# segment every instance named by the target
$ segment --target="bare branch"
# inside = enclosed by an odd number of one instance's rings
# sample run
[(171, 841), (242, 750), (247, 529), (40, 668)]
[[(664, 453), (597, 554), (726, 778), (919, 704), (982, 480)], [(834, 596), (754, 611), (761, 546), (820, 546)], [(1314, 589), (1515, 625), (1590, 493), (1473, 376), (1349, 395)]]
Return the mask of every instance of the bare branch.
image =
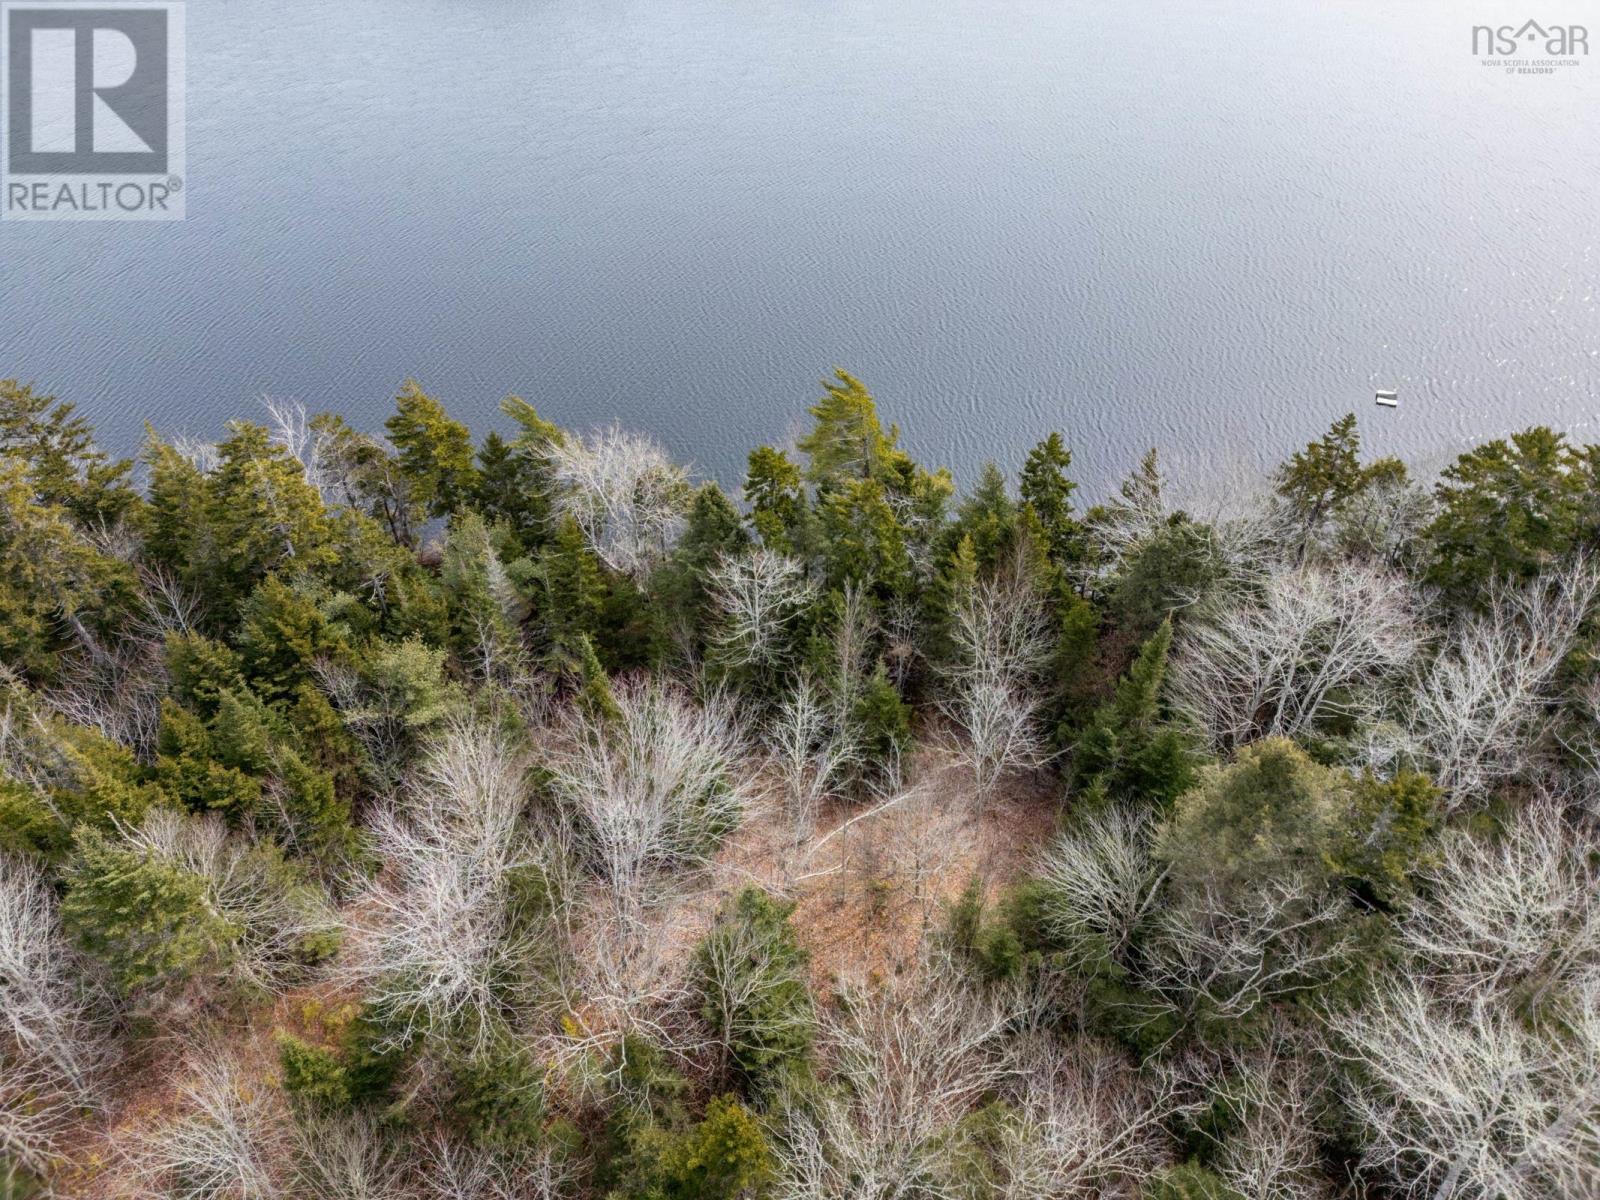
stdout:
[(1452, 808), (1481, 798), (1489, 786), (1527, 771), (1534, 762), (1557, 701), (1556, 685), (1564, 659), (1575, 647), (1584, 621), (1600, 592), (1600, 573), (1588, 560), (1581, 560), (1519, 589), (1500, 585), (1492, 590), (1486, 612), (1466, 618), (1406, 694), (1406, 748), (1419, 755), (1430, 765)]
[(802, 563), (764, 548), (740, 557), (725, 557), (711, 575), (711, 595), (721, 620), (713, 639), (713, 648), (722, 661), (734, 666), (783, 667), (787, 658), (788, 636), (795, 622), (816, 599), (817, 586), (806, 578)]
[(1333, 1019), (1362, 1073), (1352, 1096), (1350, 1106), (1366, 1138), (1366, 1165), (1388, 1176), (1398, 1195), (1444, 1200), (1466, 1196), (1524, 1200), (1587, 1194), (1600, 1150), (1600, 996), (1592, 981), (1565, 1027), (1531, 1027), (1507, 1005), (1478, 1000), (1455, 1008), (1437, 1000), (1415, 982), (1386, 983), (1362, 1008)]
[(1517, 993), (1530, 1004), (1553, 990), (1559, 993), (1600, 970), (1600, 843), (1564, 821), (1552, 805), (1539, 804), (1512, 815), (1494, 839), (1457, 829), (1445, 834), (1436, 860), (1418, 872), (1421, 890), (1397, 926), (1401, 940), (1415, 957), (1413, 969), (1430, 977), (1449, 993), (1479, 995), (1487, 1001)]
[(947, 1133), (983, 1094), (999, 1085), (1008, 1072), (998, 1042), (1017, 1009), (1017, 997), (983, 995), (965, 989), (948, 970), (935, 968), (917, 982), (876, 994), (851, 994), (838, 1010), (824, 1014), (822, 1045), (841, 1086), (818, 1097), (812, 1105), (792, 1106), (782, 1114), (777, 1132), (779, 1171), (772, 1193), (776, 1200), (905, 1200), (946, 1195), (950, 1180)]
[(147, 1133), (131, 1151), (132, 1173), (157, 1194), (180, 1200), (275, 1200), (282, 1195), (290, 1145), (287, 1115), (270, 1090), (254, 1085), (244, 1065), (224, 1049), (213, 1046), (198, 1049), (191, 1064), (192, 1075), (182, 1087), (183, 1113)]
[(561, 487), (555, 498), (557, 511), (574, 518), (592, 549), (608, 567), (630, 575), (641, 574), (671, 551), (682, 529), (690, 494), (684, 470), (672, 462), (658, 443), (647, 436), (629, 433), (614, 425), (586, 436), (570, 436), (548, 446), (552, 477)]
[(1173, 703), (1216, 747), (1227, 748), (1264, 736), (1303, 734), (1328, 717), (1364, 712), (1375, 689), (1411, 662), (1419, 647), (1414, 599), (1404, 579), (1363, 566), (1342, 563), (1328, 568), (1313, 564), (1298, 568), (1276, 567), (1265, 577), (1259, 596), (1225, 603), (1185, 623), (1172, 663), (1169, 685)]
[(1120, 807), (1084, 816), (1071, 828), (1056, 836), (1034, 872), (1047, 891), (1043, 919), (1054, 940), (1086, 952), (1101, 943), (1114, 958), (1121, 954), (1152, 905), (1164, 872), (1156, 869), (1150, 853), (1155, 822), (1152, 815), (1137, 815)]
[(749, 791), (738, 763), (743, 741), (730, 703), (718, 695), (698, 706), (677, 686), (653, 680), (633, 680), (613, 686), (617, 715), (609, 718), (578, 707), (569, 712), (549, 754), (550, 784), (570, 822), (578, 855), (599, 874), (624, 912), (637, 912), (645, 906), (654, 876), (663, 868), (703, 864), (722, 837), (742, 823)]
[(454, 723), (434, 744), (403, 798), (379, 813), (374, 822), (374, 845), (387, 868), (355, 909), (361, 916), (345, 971), (357, 982), (372, 985), (372, 1001), (407, 1029), (464, 1030), (468, 1036), (484, 1037), (501, 1007), (516, 997), (536, 956), (532, 931), (519, 928), (512, 900), (518, 873), (547, 861), (547, 852), (522, 826), (527, 764), (499, 724)]
[(952, 637), (957, 651), (944, 673), (948, 693), (940, 707), (967, 735), (958, 751), (971, 769), (980, 801), (988, 796), (1005, 773), (1038, 768), (1052, 757), (1041, 719), (1043, 700), (1040, 679), (1052, 648), (1048, 608), (1021, 571), (977, 583), (958, 599), (953, 615)]
[(112, 1047), (98, 1021), (106, 998), (96, 993), (60, 925), (54, 892), (39, 868), (32, 863), (0, 853), (0, 1151), (38, 1172), (45, 1166), (59, 1133), (97, 1103), (97, 1078), (112, 1056)]

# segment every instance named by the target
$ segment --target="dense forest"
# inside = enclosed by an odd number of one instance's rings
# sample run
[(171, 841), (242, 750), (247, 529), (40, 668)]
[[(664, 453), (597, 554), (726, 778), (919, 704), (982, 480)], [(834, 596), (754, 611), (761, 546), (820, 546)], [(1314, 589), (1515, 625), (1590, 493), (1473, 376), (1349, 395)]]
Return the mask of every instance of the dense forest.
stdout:
[(1352, 415), (1248, 489), (1178, 507), (1153, 450), (1101, 504), (1083, 503), (1061, 435), (1038, 442), (1014, 479), (989, 466), (968, 492), (910, 457), (860, 381), (838, 372), (792, 446), (754, 449), (739, 494), (693, 479), (650, 438), (614, 427), (566, 432), (514, 396), (482, 442), (409, 381), (379, 435), (288, 405), (231, 423), (215, 445), (150, 434), (134, 462), (107, 456), (74, 406), (13, 380), (0, 394), (0, 1196), (385, 1200), (979, 1200), (983, 1198), (1556, 1200), (1600, 1195), (1600, 450), (1539, 427), (1475, 448), (1430, 480), (1363, 454)]

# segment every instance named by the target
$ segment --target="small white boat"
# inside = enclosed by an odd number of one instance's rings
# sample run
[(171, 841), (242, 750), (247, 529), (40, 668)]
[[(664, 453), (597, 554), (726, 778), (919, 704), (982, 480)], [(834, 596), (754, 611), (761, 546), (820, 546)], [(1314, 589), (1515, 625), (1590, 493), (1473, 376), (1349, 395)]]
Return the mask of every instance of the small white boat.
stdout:
[(1398, 390), (1384, 389), (1375, 391), (1375, 402), (1378, 406), (1394, 408), (1398, 406)]

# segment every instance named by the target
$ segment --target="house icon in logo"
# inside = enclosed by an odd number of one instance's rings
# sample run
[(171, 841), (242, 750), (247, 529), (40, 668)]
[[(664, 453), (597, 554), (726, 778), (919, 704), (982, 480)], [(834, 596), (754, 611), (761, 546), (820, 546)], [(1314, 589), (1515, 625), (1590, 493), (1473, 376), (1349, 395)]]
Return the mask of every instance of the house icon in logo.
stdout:
[(1541, 52), (1547, 56), (1564, 57), (1588, 54), (1588, 31), (1586, 26), (1553, 24), (1545, 26), (1530, 18), (1518, 28), (1508, 24), (1497, 27), (1472, 26), (1472, 48), (1474, 54), (1506, 58), (1515, 56), (1525, 49), (1532, 53)]

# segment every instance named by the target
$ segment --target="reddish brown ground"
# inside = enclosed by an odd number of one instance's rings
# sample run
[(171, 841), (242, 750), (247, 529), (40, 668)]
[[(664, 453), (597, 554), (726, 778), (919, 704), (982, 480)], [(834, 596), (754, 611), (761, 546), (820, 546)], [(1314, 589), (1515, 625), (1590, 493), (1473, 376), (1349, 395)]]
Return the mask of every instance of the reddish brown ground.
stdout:
[(824, 995), (840, 982), (901, 975), (915, 968), (927, 932), (943, 924), (946, 907), (977, 877), (990, 900), (1016, 879), (1055, 827), (1060, 809), (1049, 786), (1021, 779), (1004, 784), (981, 807), (974, 800), (969, 773), (940, 750), (924, 750), (915, 757), (903, 797), (890, 804), (833, 802), (821, 813), (809, 838), (795, 849), (791, 823), (769, 809), (750, 822), (723, 854), (719, 891), (729, 892), (746, 882), (757, 882), (797, 903), (792, 919), (799, 940), (812, 953), (812, 983)]
[[(893, 977), (915, 970), (927, 936), (944, 923), (946, 907), (977, 877), (991, 900), (1019, 877), (1054, 829), (1060, 810), (1053, 784), (1027, 779), (1006, 782), (981, 806), (975, 801), (969, 775), (946, 750), (920, 749), (909, 766), (907, 787), (895, 801), (829, 803), (802, 839), (774, 794), (761, 799), (747, 824), (724, 846), (702, 890), (664, 916), (662, 932), (675, 954), (688, 954), (723, 900), (751, 882), (796, 902), (792, 920), (798, 938), (810, 953), (813, 987), (824, 997), (841, 984)], [(283, 1030), (324, 1045), (354, 1012), (355, 997), (326, 984), (297, 988), (274, 1003), (232, 1012), (169, 1012), (160, 1021), (164, 1034), (144, 1043), (139, 1059), (126, 1065), (111, 1086), (108, 1105), (67, 1147), (54, 1192), (64, 1200), (126, 1200), (139, 1194), (128, 1181), (124, 1152), (141, 1133), (181, 1113), (187, 1062), (196, 1045), (228, 1045), (262, 1087), (263, 1102), (278, 1103), (276, 1031)]]

